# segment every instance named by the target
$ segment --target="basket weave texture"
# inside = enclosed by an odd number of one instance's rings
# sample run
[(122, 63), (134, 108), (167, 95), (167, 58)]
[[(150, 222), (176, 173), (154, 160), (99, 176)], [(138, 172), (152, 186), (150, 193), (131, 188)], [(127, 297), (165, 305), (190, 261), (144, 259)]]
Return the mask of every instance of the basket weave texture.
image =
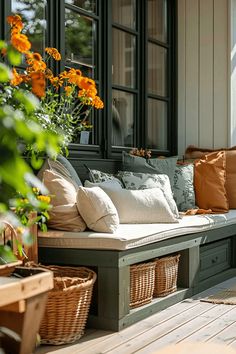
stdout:
[(54, 288), (49, 293), (45, 313), (40, 328), (39, 332), (42, 344), (51, 344), (58, 345), (66, 343), (71, 343), (78, 339), (83, 335), (91, 302), (93, 286), (97, 277), (95, 272), (85, 267), (78, 267), (42, 266), (54, 272)]
[(166, 257), (161, 258), (156, 260), (155, 280), (155, 284), (153, 296), (156, 297), (160, 297), (165, 296), (174, 292), (177, 290), (177, 285), (178, 267), (180, 255), (179, 253), (178, 255)]
[(133, 308), (141, 306), (148, 303), (152, 301), (154, 288), (155, 274), (155, 270), (156, 262), (147, 262), (149, 263), (144, 263), (130, 266), (130, 307)]

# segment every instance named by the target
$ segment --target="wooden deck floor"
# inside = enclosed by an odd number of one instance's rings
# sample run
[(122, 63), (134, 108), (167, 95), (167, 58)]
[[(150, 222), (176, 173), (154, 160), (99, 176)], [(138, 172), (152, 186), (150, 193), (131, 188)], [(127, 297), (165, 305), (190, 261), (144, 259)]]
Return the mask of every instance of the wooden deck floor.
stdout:
[(216, 293), (220, 290), (236, 284), (236, 277), (183, 301), (164, 310), (132, 326), (117, 333), (105, 331), (89, 329), (79, 341), (70, 345), (64, 346), (41, 346), (37, 349), (36, 354), (44, 354), (48, 353), (55, 354), (75, 354), (79, 353), (90, 354), (108, 353), (117, 354), (127, 354), (136, 353), (141, 354), (156, 353), (161, 349), (169, 345), (188, 341), (195, 342), (210, 342), (223, 344), (236, 350), (236, 305), (219, 305), (204, 302), (200, 302), (200, 298)]

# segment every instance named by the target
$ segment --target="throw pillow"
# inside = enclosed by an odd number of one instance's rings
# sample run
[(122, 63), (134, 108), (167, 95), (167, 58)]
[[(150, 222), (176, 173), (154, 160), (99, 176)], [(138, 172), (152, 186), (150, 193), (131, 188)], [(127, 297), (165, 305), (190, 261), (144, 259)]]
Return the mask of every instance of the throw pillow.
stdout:
[(37, 176), (41, 181), (43, 178), (43, 174), (45, 170), (51, 170), (56, 172), (63, 176), (66, 179), (73, 183), (76, 188), (77, 189), (79, 185), (83, 185), (80, 179), (75, 170), (71, 164), (66, 158), (61, 155), (58, 155), (57, 159), (59, 160), (46, 159), (43, 165), (37, 174)]
[(69, 160), (62, 155), (59, 154), (57, 157), (57, 159), (65, 168), (68, 172), (70, 177), (77, 185), (78, 186), (82, 186), (82, 183), (76, 171), (72, 165)]
[(169, 178), (167, 175), (161, 174), (147, 174), (135, 172), (123, 171), (118, 171), (118, 175), (121, 179), (126, 189), (132, 190), (136, 190), (154, 188), (158, 187), (161, 188), (173, 214), (178, 218), (179, 216), (178, 210), (175, 202), (173, 198), (173, 194), (171, 188)]
[(194, 179), (194, 166), (193, 164), (189, 164), (187, 165), (180, 165), (176, 166), (174, 176), (173, 184), (172, 189), (174, 196), (175, 201), (177, 205), (179, 211), (186, 211), (186, 210), (195, 208), (195, 202)]
[(158, 158), (154, 158), (148, 159), (148, 164), (153, 167), (159, 172), (157, 173), (165, 174), (169, 177), (171, 186), (172, 188), (174, 181), (174, 177), (176, 166), (178, 160), (178, 156), (172, 156), (174, 157), (162, 158), (164, 159)]
[(85, 180), (84, 185), (84, 187), (88, 188), (95, 187), (95, 186), (98, 187), (103, 188), (104, 186), (109, 188), (118, 190), (122, 189), (122, 187), (119, 180), (119, 183), (118, 181), (114, 179), (115, 180), (109, 180), (98, 183), (94, 183), (87, 180)]
[(76, 204), (67, 204), (65, 205), (59, 205), (52, 208), (49, 212), (50, 219), (48, 221), (48, 227), (54, 229), (58, 230), (71, 231), (80, 232), (85, 230), (86, 229), (86, 225), (84, 221), (80, 215), (79, 216), (78, 210)]
[(140, 224), (144, 223), (171, 223), (178, 222), (178, 220), (172, 212), (168, 203), (165, 198), (164, 194), (161, 188), (156, 188), (140, 190), (128, 190), (124, 189), (118, 190), (113, 190), (104, 187), (105, 192), (106, 192), (113, 202), (118, 212), (120, 223), (136, 223)]
[(226, 166), (225, 151), (221, 151), (219, 152), (215, 152), (208, 154), (203, 158), (195, 162), (194, 173), (194, 183), (195, 189), (196, 203), (199, 208), (206, 209), (210, 209), (214, 212), (228, 212), (229, 206), (225, 186), (226, 177), (225, 166)]
[(185, 158), (188, 159), (198, 159), (205, 156), (207, 154), (212, 153), (210, 152), (227, 151), (236, 150), (236, 146), (234, 146), (230, 148), (219, 148), (215, 149), (207, 148), (200, 148), (193, 145), (190, 145), (186, 148), (185, 153)]
[(236, 209), (236, 151), (226, 151), (226, 182), (225, 186), (230, 209)]
[(122, 153), (122, 158), (123, 170), (128, 171), (144, 173), (154, 173), (154, 174), (158, 173), (156, 169), (147, 163), (147, 161), (145, 158), (133, 155), (130, 154), (124, 151)]
[(51, 200), (51, 204), (54, 206), (70, 204), (74, 204), (76, 201), (76, 189), (74, 185), (72, 180), (64, 178), (62, 175), (51, 170), (45, 170), (43, 176), (43, 182), (49, 191), (52, 197)]
[(119, 219), (117, 211), (114, 205), (111, 200), (105, 192), (99, 187), (87, 188), (83, 187), (79, 187), (77, 194), (77, 205), (79, 212), (90, 229), (99, 232), (105, 232), (114, 233), (119, 225)]
[(146, 160), (145, 158), (129, 154), (123, 151), (122, 156), (123, 166), (123, 170), (128, 171), (144, 173), (160, 174), (164, 174), (168, 175), (172, 188), (175, 169), (178, 158), (177, 156), (173, 157), (165, 158), (154, 158), (148, 159)]
[(95, 183), (99, 183), (111, 180), (114, 181), (114, 180), (121, 185), (122, 189), (123, 187), (122, 182), (112, 174), (107, 173), (97, 170), (93, 169), (89, 169), (89, 176), (91, 180), (91, 182)]

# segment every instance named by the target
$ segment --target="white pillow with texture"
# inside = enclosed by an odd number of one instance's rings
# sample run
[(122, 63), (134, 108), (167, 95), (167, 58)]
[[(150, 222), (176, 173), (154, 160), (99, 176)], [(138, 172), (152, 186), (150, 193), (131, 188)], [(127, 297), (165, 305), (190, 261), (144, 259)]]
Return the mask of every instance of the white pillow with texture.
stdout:
[(84, 187), (89, 188), (94, 187), (96, 186), (101, 188), (106, 187), (112, 189), (118, 190), (122, 189), (122, 187), (120, 183), (118, 181), (114, 180), (109, 180), (97, 183), (91, 182), (87, 180), (85, 180), (84, 185)]
[(120, 223), (174, 223), (179, 221), (174, 214), (173, 214), (161, 188), (156, 188), (140, 190), (128, 190), (124, 189), (118, 190), (111, 190), (113, 189), (102, 187), (111, 199), (115, 206), (118, 212)]
[(118, 175), (122, 180), (123, 184), (124, 184), (126, 189), (133, 190), (147, 189), (154, 188), (161, 188), (168, 203), (174, 215), (178, 218), (180, 218), (177, 206), (172, 193), (170, 182), (168, 176), (164, 174), (150, 174), (126, 171), (118, 171)]
[(99, 232), (103, 232), (114, 233), (119, 225), (119, 217), (116, 209), (113, 203), (107, 194), (99, 187), (86, 188), (84, 187), (79, 187), (77, 194), (77, 207), (82, 217), (90, 229)]

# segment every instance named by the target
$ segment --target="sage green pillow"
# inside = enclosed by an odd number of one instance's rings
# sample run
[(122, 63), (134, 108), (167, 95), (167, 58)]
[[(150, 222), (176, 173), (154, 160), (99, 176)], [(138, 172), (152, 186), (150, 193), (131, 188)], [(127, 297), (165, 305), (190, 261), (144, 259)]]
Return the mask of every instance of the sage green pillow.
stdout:
[(194, 166), (193, 164), (189, 164), (187, 165), (182, 165), (176, 166), (174, 177), (173, 185), (172, 188), (175, 200), (179, 211), (187, 211), (185, 210), (196, 208), (195, 201), (195, 195), (193, 179), (194, 179)]

